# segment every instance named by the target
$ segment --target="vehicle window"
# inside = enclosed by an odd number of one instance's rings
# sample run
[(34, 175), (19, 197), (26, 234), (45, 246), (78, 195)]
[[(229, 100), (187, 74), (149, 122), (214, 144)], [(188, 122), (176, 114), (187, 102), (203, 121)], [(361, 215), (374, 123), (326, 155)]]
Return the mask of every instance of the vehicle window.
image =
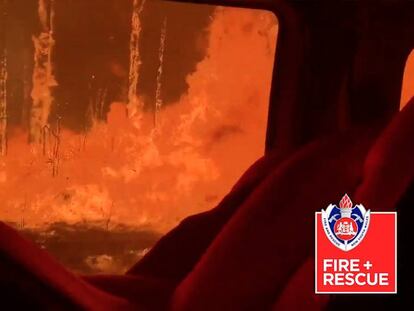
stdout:
[(244, 171), (264, 153), (268, 105), (278, 27), (277, 17), (266, 11), (156, 1), (82, 0), (73, 1), (15, 0), (3, 8), (5, 28), (0, 26), (1, 65), (0, 70), (0, 220), (9, 224), (50, 252), (72, 270), (83, 273), (122, 273), (141, 257), (160, 237), (187, 216), (213, 208), (231, 188)]

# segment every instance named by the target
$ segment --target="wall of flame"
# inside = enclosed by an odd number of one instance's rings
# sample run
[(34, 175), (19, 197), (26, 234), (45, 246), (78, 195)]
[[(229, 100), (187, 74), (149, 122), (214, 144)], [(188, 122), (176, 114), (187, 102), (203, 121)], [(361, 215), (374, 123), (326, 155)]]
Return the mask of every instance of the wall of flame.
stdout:
[(47, 132), (43, 144), (29, 144), (27, 131), (17, 128), (9, 130), (8, 155), (0, 158), (0, 219), (21, 228), (44, 228), (51, 224), (62, 222), (68, 224), (86, 223), (111, 229), (119, 226), (148, 227), (161, 232), (168, 230), (184, 217), (213, 207), (230, 189), (232, 185), (248, 166), (263, 154), (269, 96), (278, 27), (277, 18), (269, 12), (229, 8), (216, 8), (209, 29), (208, 45), (206, 56), (197, 66), (196, 71), (187, 77), (188, 91), (175, 103), (161, 108), (155, 128), (152, 112), (143, 112), (141, 127), (137, 128), (127, 116), (126, 102), (112, 102), (106, 121), (96, 120), (90, 129), (82, 133), (65, 128)]

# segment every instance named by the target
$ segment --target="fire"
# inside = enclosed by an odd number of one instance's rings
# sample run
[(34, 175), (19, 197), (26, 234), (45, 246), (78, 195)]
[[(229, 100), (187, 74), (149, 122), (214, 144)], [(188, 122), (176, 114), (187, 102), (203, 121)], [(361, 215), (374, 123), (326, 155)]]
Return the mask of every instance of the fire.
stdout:
[(131, 24), (130, 45), (130, 60), (129, 77), (128, 100), (128, 116), (138, 118), (137, 113), (139, 116), (140, 104), (138, 98), (137, 92), (137, 88), (139, 76), (139, 71), (141, 63), (140, 55), (139, 50), (139, 41), (141, 30), (140, 16), (144, 8), (145, 0), (140, 1), (138, 0), (133, 0), (133, 8)]
[[(10, 132), (8, 155), (0, 158), (0, 219), (24, 227), (38, 228), (59, 222), (70, 224), (87, 223), (110, 229), (120, 225), (136, 227), (146, 226), (163, 233), (185, 216), (212, 208), (229, 190), (241, 173), (255, 160), (263, 154), (269, 96), (278, 26), (276, 19), (271, 13), (253, 10), (217, 8), (209, 29), (209, 45), (205, 59), (198, 64), (196, 71), (187, 77), (188, 91), (177, 103), (158, 106), (156, 128), (153, 112), (141, 112), (139, 128), (130, 116), (131, 103), (113, 102), (105, 122), (95, 120), (93, 127), (82, 133), (75, 133), (65, 128), (51, 127), (42, 144), (28, 144), (26, 131), (17, 129)], [(51, 78), (49, 74), (48, 85), (41, 79), (35, 80), (34, 102), (50, 98), (49, 90)], [(43, 126), (50, 107), (44, 105), (40, 114)], [(139, 98), (131, 95), (136, 86), (130, 85), (130, 99), (140, 108)], [(44, 75), (47, 71), (43, 66), (34, 68)], [(136, 77), (130, 77), (130, 83), (136, 83)], [(50, 43), (52, 38), (48, 35), (46, 42)], [(139, 67), (139, 59), (133, 65)], [(44, 45), (38, 41), (39, 48)]]
[(0, 46), (0, 104), (0, 156), (5, 156), (7, 151), (7, 89), (6, 85), (7, 77), (7, 54), (5, 50), (1, 49), (1, 44)]
[(48, 120), (53, 101), (52, 90), (53, 87), (57, 86), (57, 82), (53, 74), (52, 53), (55, 42), (53, 34), (54, 0), (50, 0), (50, 11), (49, 13), (46, 7), (46, 0), (39, 0), (38, 9), (39, 18), (42, 26), (42, 32), (37, 36), (33, 36), (33, 40), (35, 51), (34, 55), (33, 88), (31, 94), (33, 102), (32, 104), (30, 120), (30, 140), (37, 142), (41, 142), (42, 138), (42, 132), (44, 127), (48, 125)]

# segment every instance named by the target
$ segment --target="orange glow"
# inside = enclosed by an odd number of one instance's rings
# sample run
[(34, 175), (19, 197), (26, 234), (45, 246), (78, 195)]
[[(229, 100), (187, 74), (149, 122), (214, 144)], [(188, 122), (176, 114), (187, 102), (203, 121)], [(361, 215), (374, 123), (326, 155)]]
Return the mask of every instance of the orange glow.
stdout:
[[(133, 118), (128, 118), (126, 103), (115, 102), (111, 105), (106, 122), (95, 120), (93, 127), (84, 134), (75, 133), (67, 129), (48, 135), (44, 146), (27, 143), (27, 132), (15, 129), (10, 135), (8, 156), (0, 158), (0, 219), (12, 223), (21, 228), (40, 228), (58, 222), (70, 224), (86, 223), (109, 229), (119, 226), (148, 227), (159, 232), (168, 230), (184, 217), (214, 207), (248, 166), (263, 154), (269, 96), (277, 33), (277, 19), (269, 12), (239, 9), (217, 8), (210, 26), (209, 45), (206, 58), (198, 64), (195, 72), (187, 77), (189, 88), (179, 101), (161, 108), (155, 129), (152, 112), (142, 112), (140, 126), (136, 127)], [(57, 174), (52, 174), (53, 166)]]
[(414, 51), (411, 51), (411, 52), (407, 60), (405, 69), (404, 74), (402, 90), (400, 105), (401, 110), (414, 95)]

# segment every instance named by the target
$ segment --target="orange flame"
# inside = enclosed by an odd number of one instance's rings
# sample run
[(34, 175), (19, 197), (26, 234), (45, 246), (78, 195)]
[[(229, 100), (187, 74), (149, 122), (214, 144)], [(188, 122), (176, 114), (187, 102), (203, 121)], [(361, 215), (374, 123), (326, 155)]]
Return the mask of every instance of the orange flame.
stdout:
[[(126, 110), (131, 108), (123, 103), (112, 103), (106, 123), (96, 122), (88, 132), (83, 134), (75, 133), (63, 128), (59, 134), (59, 148), (57, 152), (43, 153), (41, 146), (27, 144), (24, 131), (16, 131), (10, 135), (9, 153), (0, 164), (0, 219), (33, 228), (57, 222), (74, 223), (86, 222), (111, 228), (118, 225), (147, 226), (162, 232), (169, 229), (185, 216), (211, 208), (228, 192), (235, 181), (249, 165), (263, 154), (269, 95), (277, 31), (275, 16), (268, 12), (236, 9), (217, 9), (210, 29), (210, 40), (206, 58), (198, 64), (196, 72), (187, 77), (189, 90), (177, 103), (164, 106), (159, 112), (161, 116), (154, 131), (152, 113), (142, 112), (142, 126), (137, 129), (133, 119), (127, 117)], [(52, 170), (58, 157), (58, 174), (53, 177)]]
[(348, 209), (353, 207), (353, 204), (350, 198), (346, 193), (342, 198), (339, 204), (339, 205), (341, 209), (344, 208), (348, 208)]

